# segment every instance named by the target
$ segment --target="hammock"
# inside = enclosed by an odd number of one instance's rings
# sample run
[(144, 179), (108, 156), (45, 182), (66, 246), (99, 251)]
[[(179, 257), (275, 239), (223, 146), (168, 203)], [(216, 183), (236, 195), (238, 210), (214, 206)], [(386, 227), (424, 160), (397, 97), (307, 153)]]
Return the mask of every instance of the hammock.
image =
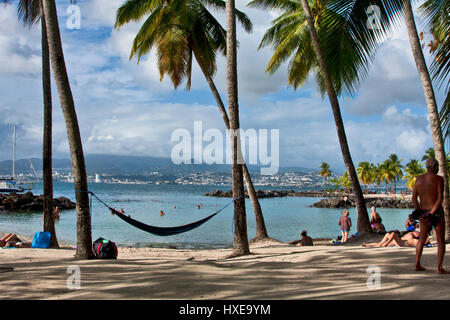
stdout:
[(154, 234), (160, 236), (169, 236), (189, 231), (193, 229), (198, 227), (209, 220), (224, 209), (233, 202), (241, 197), (232, 200), (219, 210), (208, 216), (198, 221), (187, 224), (181, 226), (173, 227), (160, 227), (148, 225), (134, 219), (121, 213), (108, 205), (100, 199), (92, 192), (88, 191), (91, 195), (98, 199), (101, 203), (111, 210), (111, 212), (119, 217), (119, 218), (133, 226), (146, 232)]
[(111, 210), (112, 212), (124, 221), (130, 224), (135, 227), (144, 231), (150, 233), (160, 236), (169, 236), (189, 231), (193, 229), (198, 227), (216, 215), (219, 211), (216, 212), (207, 217), (195, 222), (176, 227), (158, 227), (145, 224), (123, 214), (115, 210)]

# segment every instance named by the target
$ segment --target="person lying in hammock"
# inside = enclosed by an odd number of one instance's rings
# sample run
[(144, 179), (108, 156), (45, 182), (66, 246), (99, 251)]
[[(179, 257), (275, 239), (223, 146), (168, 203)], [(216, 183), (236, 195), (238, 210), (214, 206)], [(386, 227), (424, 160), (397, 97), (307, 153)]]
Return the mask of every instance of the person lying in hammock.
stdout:
[[(401, 237), (395, 232), (387, 233), (381, 241), (377, 243), (363, 243), (362, 246), (365, 247), (390, 247), (394, 246), (403, 247), (416, 247), (418, 243), (419, 236), (418, 232), (414, 231), (408, 233)], [(430, 242), (429, 237), (424, 244), (428, 245)]]

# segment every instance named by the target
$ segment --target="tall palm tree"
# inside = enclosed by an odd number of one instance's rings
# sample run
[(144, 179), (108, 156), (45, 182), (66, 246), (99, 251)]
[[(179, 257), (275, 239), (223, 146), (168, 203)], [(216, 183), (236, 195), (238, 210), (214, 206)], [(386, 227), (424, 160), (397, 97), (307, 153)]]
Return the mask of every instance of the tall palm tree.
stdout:
[(414, 159), (410, 159), (410, 160), (406, 165), (405, 169), (405, 173), (406, 173), (403, 179), (406, 179), (408, 188), (411, 190), (413, 190), (415, 182), (417, 177), (425, 173), (425, 171), (420, 162)]
[(335, 86), (328, 70), (316, 30), (313, 16), (312, 16), (309, 4), (307, 0), (301, 0), (301, 2), (309, 31), (314, 52), (317, 59), (326, 90), (332, 109), (335, 121), (338, 137), (340, 144), (343, 157), (352, 187), (355, 198), (358, 215), (357, 220), (357, 231), (361, 234), (371, 231), (367, 211), (367, 210), (362, 192), (353, 163), (350, 152), (341, 114)]
[[(46, 32), (45, 19), (39, 14), (43, 11), (42, 0), (19, 0), (18, 7), (18, 14), (19, 18), (23, 23), (31, 28), (35, 23), (41, 22), (41, 36), (42, 58), (42, 75), (43, 97), (43, 158), (43, 193), (44, 197), (43, 206), (43, 213), (44, 231), (50, 232), (51, 236), (50, 241), (50, 247), (55, 248), (59, 247), (56, 234), (53, 211), (53, 190), (52, 167), (52, 108), (51, 85), (51, 75), (47, 36)], [(6, 3), (12, 0), (1, 0)]]
[[(348, 145), (337, 96), (345, 90), (350, 93), (354, 92), (361, 79), (368, 73), (368, 67), (378, 45), (377, 38), (389, 29), (388, 19), (398, 10), (398, 5), (390, 5), (391, 1), (373, 0), (371, 2), (358, 0), (347, 1), (327, 0), (303, 1), (287, 0), (254, 0), (249, 5), (266, 9), (275, 9), (283, 11), (273, 22), (273, 26), (265, 33), (260, 46), (271, 44), (275, 48), (275, 52), (267, 67), (267, 72), (274, 73), (284, 61), (291, 57), (288, 73), (288, 83), (296, 88), (305, 82), (311, 69), (317, 70), (316, 75), (317, 81), (323, 94), (326, 92), (330, 101), (343, 157), (355, 195), (358, 215), (357, 229), (361, 233), (371, 231), (365, 202), (350, 153)], [(381, 31), (367, 30), (367, 23), (361, 24), (355, 23), (364, 18), (367, 22), (367, 7), (371, 4), (379, 5), (381, 13)], [(330, 2), (335, 6), (330, 9)]]
[(324, 185), (325, 187), (327, 177), (331, 175), (330, 165), (328, 163), (324, 162), (323, 161), (319, 167), (320, 170), (319, 173), (320, 176), (323, 177), (324, 181)]
[(392, 165), (392, 161), (389, 159), (386, 160), (380, 164), (380, 172), (382, 180), (385, 182), (386, 189), (386, 193), (388, 193), (388, 187), (390, 182), (395, 179), (395, 173), (396, 173)]
[(238, 90), (237, 65), (237, 44), (236, 35), (235, 0), (226, 0), (226, 24), (227, 28), (226, 43), (227, 77), (227, 82), (228, 104), (230, 119), (230, 127), (231, 131), (236, 133), (236, 138), (232, 138), (232, 186), (234, 202), (234, 228), (233, 255), (244, 255), (250, 253), (247, 235), (246, 219), (242, 164), (238, 163), (238, 160), (240, 144), (239, 130), (240, 126), (239, 119)]
[[(193, 0), (169, 2), (162, 1), (149, 12), (139, 11), (135, 8), (146, 4), (144, 0), (127, 1), (118, 9), (117, 14), (115, 28), (119, 28), (132, 20), (137, 21), (146, 16), (151, 16), (152, 12), (158, 11), (162, 7), (171, 7), (171, 10), (160, 10), (161, 20), (155, 18), (152, 22), (146, 21), (136, 37), (131, 52), (130, 59), (136, 55), (140, 57), (148, 53), (155, 45), (159, 53), (158, 67), (162, 78), (166, 73), (170, 76), (176, 89), (184, 78), (188, 79), (186, 89), (190, 90), (192, 63), (192, 56), (197, 61), (215, 99), (227, 129), (230, 129), (229, 117), (224, 104), (215, 84), (213, 78), (216, 71), (216, 56), (218, 52), (224, 54), (226, 50), (226, 32), (215, 18), (206, 10), (205, 3), (219, 10), (225, 10), (225, 1), (203, 1)], [(256, 239), (260, 240), (268, 238), (268, 235), (258, 198), (246, 164), (243, 164), (243, 173), (250, 199), (254, 210), (256, 221)], [(236, 9), (237, 18), (247, 32), (252, 30), (252, 23), (245, 14)], [(170, 47), (164, 45), (170, 39), (178, 48), (174, 50)], [(169, 55), (180, 55), (174, 59), (175, 63), (167, 64)], [(158, 24), (151, 26), (151, 34), (146, 28), (152, 23)], [(176, 41), (167, 37), (177, 37)]]
[(397, 155), (395, 154), (391, 154), (388, 158), (390, 161), (391, 166), (393, 171), (395, 172), (394, 179), (394, 193), (397, 193), (396, 186), (397, 188), (397, 182), (403, 177), (403, 173), (402, 169), (404, 168), (402, 164), (401, 163), (402, 159), (399, 159)]
[(66, 125), (72, 164), (76, 201), (77, 225), (77, 241), (76, 258), (85, 259), (89, 259), (95, 257), (92, 248), (91, 219), (90, 213), (87, 177), (81, 137), (73, 98), (65, 63), (61, 40), (58, 18), (55, 0), (43, 0), (43, 9), (41, 13), (45, 20), (51, 64), (62, 110)]
[(403, 0), (405, 22), (415, 63), (421, 80), (426, 102), (430, 124), (431, 132), (436, 159), (439, 163), (439, 174), (444, 178), (444, 192), (443, 207), (445, 212), (447, 229), (446, 239), (450, 239), (450, 212), (449, 189), (449, 182), (447, 174), (447, 165), (445, 149), (437, 105), (434, 91), (430, 74), (425, 60), (415, 22), (412, 6), (410, 0)]
[(380, 184), (383, 182), (382, 173), (382, 164), (371, 164), (372, 178), (373, 184), (374, 182), (377, 186), (377, 192), (378, 192), (380, 188)]

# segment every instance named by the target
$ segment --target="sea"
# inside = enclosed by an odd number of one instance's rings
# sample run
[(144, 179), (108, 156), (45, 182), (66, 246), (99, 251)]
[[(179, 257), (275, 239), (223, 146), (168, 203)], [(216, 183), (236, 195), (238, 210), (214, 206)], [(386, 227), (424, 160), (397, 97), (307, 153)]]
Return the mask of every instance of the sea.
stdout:
[[(205, 196), (206, 192), (217, 190), (230, 190), (232, 186), (161, 184), (90, 183), (89, 189), (108, 205), (119, 210), (121, 208), (134, 219), (153, 226), (168, 227), (179, 226), (202, 219), (227, 205), (231, 199)], [(178, 248), (231, 248), (233, 243), (233, 204), (229, 205), (218, 214), (198, 228), (174, 236), (157, 236), (133, 227), (116, 216), (111, 215), (109, 210), (96, 199), (92, 197), (91, 216), (93, 241), (100, 237), (111, 240), (122, 246), (145, 247), (163, 247), (174, 246)], [(299, 232), (305, 229), (312, 238), (336, 238), (340, 233), (338, 222), (340, 215), (340, 209), (316, 208), (311, 206), (322, 198), (312, 197), (285, 197), (259, 199), (269, 236), (283, 242), (299, 239)], [(42, 213), (30, 213), (24, 212), (14, 213), (0, 212), (0, 231), (9, 232), (32, 237), (35, 233), (43, 229)], [(60, 242), (76, 245), (76, 210), (67, 210), (61, 212), (61, 217), (55, 223), (57, 237)], [(378, 208), (377, 211), (382, 217), (386, 230), (404, 229), (404, 223), (411, 209), (396, 209)], [(63, 196), (75, 201), (75, 191), (73, 183), (54, 182), (54, 198)], [(247, 232), (250, 241), (255, 235), (255, 218), (250, 200), (246, 199)], [(356, 208), (349, 208), (350, 214), (353, 224), (350, 234), (356, 233)], [(255, 189), (288, 190), (293, 188), (283, 187), (256, 186)], [(38, 183), (33, 186), (33, 194), (38, 195), (43, 193), (42, 184)], [(160, 210), (164, 211), (166, 215), (160, 216)], [(203, 205), (198, 209), (199, 204)]]

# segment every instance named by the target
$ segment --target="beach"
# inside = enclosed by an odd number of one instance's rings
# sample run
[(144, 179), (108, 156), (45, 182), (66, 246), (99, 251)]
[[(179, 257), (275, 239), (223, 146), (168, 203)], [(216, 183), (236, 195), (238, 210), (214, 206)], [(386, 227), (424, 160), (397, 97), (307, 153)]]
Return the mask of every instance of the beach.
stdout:
[[(13, 267), (14, 271), (3, 270), (0, 274), (0, 299), (42, 299), (46, 300), (85, 299), (155, 299), (159, 300), (172, 299), (192, 300), (229, 299), (247, 300), (252, 299), (279, 300), (316, 299), (450, 299), (450, 276), (436, 274), (436, 246), (424, 249), (422, 261), (427, 270), (423, 272), (413, 272), (415, 248), (364, 248), (357, 244), (341, 246), (319, 245), (311, 247), (297, 247), (274, 241), (251, 244), (251, 255), (228, 258), (233, 249), (180, 249), (119, 247), (118, 260), (74, 260), (75, 250), (69, 247), (58, 249), (0, 249), (0, 267)], [(79, 267), (80, 275), (80, 289), (69, 289), (67, 283), (74, 266)], [(450, 262), (447, 254), (444, 261), (444, 268), (450, 269)], [(379, 275), (378, 280), (371, 281), (374, 275)]]

